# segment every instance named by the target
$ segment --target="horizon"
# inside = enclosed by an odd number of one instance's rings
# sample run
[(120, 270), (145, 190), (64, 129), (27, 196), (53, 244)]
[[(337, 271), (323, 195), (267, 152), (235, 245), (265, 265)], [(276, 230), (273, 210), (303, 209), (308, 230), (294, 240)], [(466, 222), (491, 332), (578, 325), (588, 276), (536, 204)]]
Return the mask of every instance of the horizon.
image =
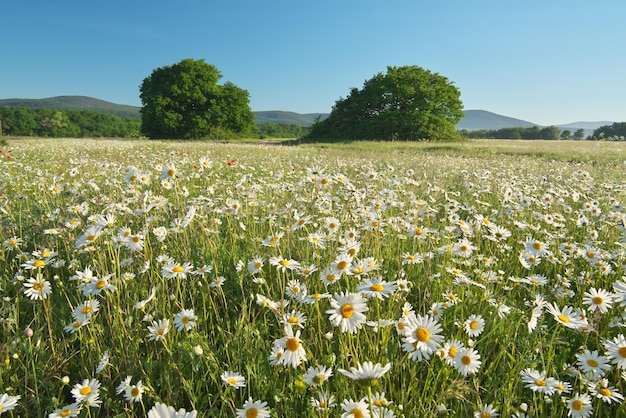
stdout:
[(203, 59), (221, 72), (220, 84), (228, 81), (250, 92), (250, 108), (289, 111), (297, 113), (329, 113), (335, 102), (389, 66), (417, 65), (447, 78), (460, 90), (464, 109), (483, 110), (545, 126), (566, 124), (572, 121), (626, 121), (626, 87), (621, 70), (626, 64), (626, 55), (617, 53), (626, 34), (621, 18), (626, 14), (626, 3), (603, 1), (590, 4), (581, 0), (528, 1), (521, 4), (506, 4), (493, 0), (472, 4), (457, 0), (439, 4), (423, 4), (407, 0), (398, 0), (392, 7), (373, 0), (335, 3), (329, 1), (308, 5), (281, 0), (266, 4), (243, 0), (210, 4), (189, 0), (181, 0), (173, 9), (169, 3), (140, 0), (131, 3), (111, 0), (105, 4), (68, 0), (55, 5), (43, 0), (4, 3), (4, 16), (11, 16), (0, 28), (0, 36), (7, 40), (0, 69), (0, 90), (6, 98), (45, 98), (66, 95), (88, 96), (114, 103), (140, 107), (139, 84), (157, 68), (174, 64), (185, 58)]
[[(602, 123), (611, 124), (621, 121), (603, 120), (578, 120), (556, 124), (544, 125), (510, 115), (506, 115), (486, 109), (462, 109), (463, 112), (472, 111), (476, 111), (489, 113), (499, 117), (514, 119), (533, 124), (537, 126), (547, 127), (548, 126), (558, 126), (573, 125), (579, 123), (597, 124)], [(39, 100), (54, 99), (62, 97), (82, 97), (106, 102), (114, 105), (118, 105), (135, 107), (140, 109), (141, 106), (130, 105), (123, 103), (110, 102), (96, 97), (79, 95), (69, 95), (66, 94), (57, 96), (37, 98), (16, 97), (6, 98), (0, 98), (0, 100)], [(302, 115), (323, 114), (328, 114), (331, 112), (312, 112), (302, 113), (289, 110), (276, 109), (260, 110), (250, 109), (254, 112), (284, 112)]]

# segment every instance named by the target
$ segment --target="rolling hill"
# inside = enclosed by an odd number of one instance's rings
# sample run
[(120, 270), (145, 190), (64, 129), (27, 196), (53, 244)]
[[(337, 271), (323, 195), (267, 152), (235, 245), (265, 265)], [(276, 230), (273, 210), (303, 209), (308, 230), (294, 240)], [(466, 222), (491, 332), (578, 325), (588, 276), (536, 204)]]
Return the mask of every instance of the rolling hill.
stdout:
[[(36, 99), (0, 99), (0, 106), (78, 110), (87, 110), (105, 113), (109, 113), (124, 117), (140, 118), (140, 107), (134, 106), (117, 104), (86, 96), (59, 96), (50, 98)], [(512, 127), (522, 127), (543, 126), (531, 122), (506, 116), (483, 110), (464, 110), (465, 115), (457, 125), (457, 129), (465, 129), (472, 130), (483, 129), (494, 130)], [(284, 123), (305, 126), (311, 126), (318, 117), (323, 119), (327, 117), (329, 113), (314, 113), (302, 114), (286, 111), (254, 111), (257, 124), (270, 122), (276, 124)], [(614, 122), (606, 121), (596, 122), (574, 122), (557, 126), (561, 128), (571, 130), (584, 129), (587, 135), (600, 126), (610, 125)]]

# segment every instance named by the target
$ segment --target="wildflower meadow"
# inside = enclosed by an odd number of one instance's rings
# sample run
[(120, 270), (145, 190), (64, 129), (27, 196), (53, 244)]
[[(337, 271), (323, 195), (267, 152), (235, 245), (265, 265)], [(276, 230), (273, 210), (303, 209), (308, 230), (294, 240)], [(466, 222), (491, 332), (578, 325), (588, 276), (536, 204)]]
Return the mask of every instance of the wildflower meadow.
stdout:
[(284, 146), (195, 142), (27, 139), (9, 141), (0, 151), (0, 415), (43, 417), (460, 417), (626, 417), (626, 147), (619, 143), (488, 141), (440, 146), (432, 144), (364, 144)]

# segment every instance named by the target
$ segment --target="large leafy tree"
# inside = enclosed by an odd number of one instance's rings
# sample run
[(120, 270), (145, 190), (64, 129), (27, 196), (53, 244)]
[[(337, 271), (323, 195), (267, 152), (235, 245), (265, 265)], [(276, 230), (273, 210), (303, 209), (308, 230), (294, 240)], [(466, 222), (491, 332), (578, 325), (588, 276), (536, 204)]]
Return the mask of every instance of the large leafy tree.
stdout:
[(183, 59), (180, 63), (155, 69), (150, 76), (144, 79), (140, 87), (140, 95), (142, 102), (142, 133), (150, 138), (161, 139), (167, 138), (182, 139), (215, 137), (231, 134), (241, 134), (251, 131), (255, 126), (255, 117), (249, 106), (249, 93), (229, 82), (222, 85), (218, 85), (221, 74), (217, 68), (203, 60)]
[(385, 74), (379, 73), (365, 82), (362, 89), (352, 88), (348, 97), (339, 99), (334, 106), (328, 118), (315, 124), (307, 138), (317, 139), (356, 140), (457, 140), (461, 138), (456, 130), (455, 126), (463, 116), (459, 90), (445, 77), (417, 66), (409, 66), (393, 67), (389, 66)]

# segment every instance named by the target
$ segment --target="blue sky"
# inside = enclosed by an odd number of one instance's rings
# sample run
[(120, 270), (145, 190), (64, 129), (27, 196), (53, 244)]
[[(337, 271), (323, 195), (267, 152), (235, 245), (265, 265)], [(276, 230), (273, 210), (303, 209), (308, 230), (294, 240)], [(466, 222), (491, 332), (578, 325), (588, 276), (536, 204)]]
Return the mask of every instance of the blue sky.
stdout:
[(626, 1), (534, 0), (517, 1), (447, 0), (432, 1), (404, 0), (319, 0), (315, 1), (203, 0), (18, 0), (1, 2), (0, 98), (41, 98), (62, 95), (86, 95), (116, 103), (140, 106), (139, 85), (156, 68), (173, 64), (185, 58), (203, 59), (218, 68), (223, 76), (219, 83), (229, 81), (249, 92), (251, 110), (282, 110), (302, 113), (329, 112), (336, 101), (388, 66), (417, 65), (446, 77), (460, 89), (465, 109), (481, 109), (545, 125), (582, 121), (626, 121)]

